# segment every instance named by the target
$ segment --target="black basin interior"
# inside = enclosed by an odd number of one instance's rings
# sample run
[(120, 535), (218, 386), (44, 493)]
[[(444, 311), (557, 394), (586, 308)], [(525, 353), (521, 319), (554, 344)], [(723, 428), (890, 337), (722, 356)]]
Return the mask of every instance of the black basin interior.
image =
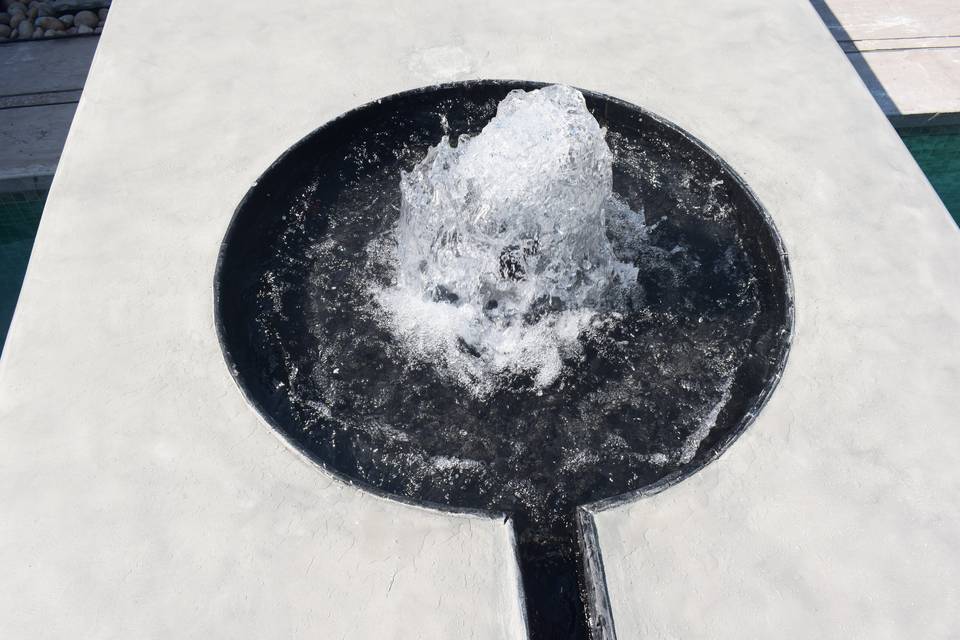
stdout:
[(510, 380), (492, 397), (473, 399), (427, 364), (407, 360), (372, 311), (366, 283), (389, 280), (389, 270), (369, 257), (367, 248), (387, 235), (399, 215), (399, 171), (408, 170), (444, 135), (476, 134), (493, 117), (498, 103), (512, 89), (535, 89), (543, 84), (517, 81), (472, 81), (409, 91), (362, 106), (311, 132), (268, 168), (239, 205), (223, 243), (215, 281), (217, 325), (225, 357), (248, 400), (278, 432), (307, 456), (342, 478), (398, 499), (445, 508), (474, 509), (511, 514), (516, 529), (531, 638), (587, 637), (574, 512), (578, 506), (671, 485), (715, 459), (749, 424), (772, 392), (785, 364), (792, 327), (790, 275), (780, 238), (758, 200), (725, 162), (678, 126), (623, 101), (583, 90), (589, 109), (604, 128), (614, 156), (614, 191), (644, 217), (649, 230), (648, 245), (636, 259), (643, 299), (601, 335), (584, 339), (584, 359), (567, 363), (559, 382), (538, 393), (523, 379)]

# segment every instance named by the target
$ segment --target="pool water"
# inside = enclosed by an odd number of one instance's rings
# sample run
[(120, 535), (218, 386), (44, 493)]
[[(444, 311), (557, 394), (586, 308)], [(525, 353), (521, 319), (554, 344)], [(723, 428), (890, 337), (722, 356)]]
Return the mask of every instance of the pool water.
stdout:
[(906, 128), (899, 130), (901, 137), (908, 148), (957, 223), (960, 224), (960, 124), (955, 125)]
[(33, 179), (8, 186), (9, 190), (0, 190), (0, 346), (4, 343), (16, 303), (46, 198), (48, 180)]
[[(16, 303), (34, 239), (46, 198), (48, 179), (37, 178), (12, 186), (0, 187), (0, 346), (4, 343)], [(960, 225), (960, 124), (936, 126), (903, 128), (899, 130), (901, 137), (956, 222)]]

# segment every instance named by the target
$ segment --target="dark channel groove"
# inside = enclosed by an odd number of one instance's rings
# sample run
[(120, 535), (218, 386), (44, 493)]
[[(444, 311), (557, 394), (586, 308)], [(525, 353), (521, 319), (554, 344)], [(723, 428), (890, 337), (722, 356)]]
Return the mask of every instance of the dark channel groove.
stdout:
[(346, 113), (306, 136), (270, 166), (237, 207), (221, 248), (214, 284), (217, 331), (228, 366), (249, 402), (284, 439), (335, 476), (391, 499), (442, 509), (509, 518), (514, 528), (529, 634), (533, 640), (580, 639), (613, 640), (616, 635), (592, 513), (676, 484), (718, 457), (752, 421), (775, 387), (786, 361), (793, 325), (792, 287), (784, 249), (771, 220), (750, 189), (723, 160), (679, 127), (638, 107), (601, 94), (584, 91), (588, 107), (604, 128), (614, 156), (614, 191), (644, 218), (650, 230), (646, 246), (635, 258), (641, 299), (624, 307), (618, 321), (582, 339), (584, 357), (566, 363), (561, 379), (542, 393), (533, 393), (529, 378), (514, 377), (489, 398), (474, 399), (430, 366), (408, 359), (370, 312), (369, 283), (389, 283), (389, 270), (367, 251), (388, 233), (399, 211), (399, 171), (411, 168), (442, 135), (476, 134), (494, 114), (498, 103), (511, 89), (535, 90), (545, 83), (490, 80), (438, 85), (390, 96)]

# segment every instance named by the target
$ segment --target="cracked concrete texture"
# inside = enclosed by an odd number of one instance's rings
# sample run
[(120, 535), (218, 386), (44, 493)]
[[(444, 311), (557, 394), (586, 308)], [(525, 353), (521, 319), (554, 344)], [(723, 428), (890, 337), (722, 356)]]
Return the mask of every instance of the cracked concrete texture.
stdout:
[(954, 408), (960, 334), (960, 239), (945, 211), (811, 8), (802, 0), (485, 3), (431, 0), (388, 7), (379, 2), (316, 2), (290, 7), (263, 23), (261, 2), (216, 0), (184, 5), (177, 24), (146, 20), (151, 2), (126, 0), (113, 8), (58, 169), (0, 368), (0, 501), (0, 637), (520, 638), (524, 636), (509, 529), (502, 520), (443, 514), (389, 502), (333, 480), (285, 447), (246, 404), (224, 365), (213, 327), (212, 282), (217, 250), (233, 209), (262, 170), (302, 135), (351, 107), (398, 91), (463, 75), (565, 82), (617, 96), (658, 112), (704, 140), (742, 174), (773, 215), (791, 255), (797, 302), (797, 336), (783, 382), (756, 424), (717, 463), (667, 492), (596, 516), (619, 637), (944, 637), (957, 627), (958, 595), (947, 577), (960, 571), (960, 520), (949, 504), (960, 488), (960, 445)]

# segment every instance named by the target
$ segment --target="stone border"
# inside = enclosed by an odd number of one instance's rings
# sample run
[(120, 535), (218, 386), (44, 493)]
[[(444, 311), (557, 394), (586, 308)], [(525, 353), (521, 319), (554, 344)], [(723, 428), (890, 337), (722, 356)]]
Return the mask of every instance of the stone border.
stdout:
[(4, 11), (0, 13), (0, 43), (78, 36), (98, 35), (102, 32), (109, 10), (111, 0), (63, 0), (59, 2), (52, 2), (33, 0), (27, 4), (18, 0), (0, 0), (0, 6)]

